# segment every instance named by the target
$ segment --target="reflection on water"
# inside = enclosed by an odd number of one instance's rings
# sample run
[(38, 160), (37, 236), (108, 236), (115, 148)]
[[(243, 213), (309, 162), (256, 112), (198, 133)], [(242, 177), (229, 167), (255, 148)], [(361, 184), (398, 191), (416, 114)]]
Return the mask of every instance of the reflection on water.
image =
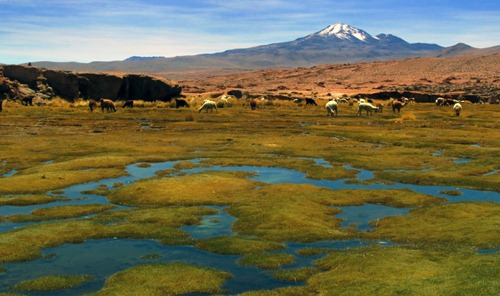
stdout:
[(363, 231), (370, 230), (374, 228), (368, 224), (373, 221), (378, 221), (378, 219), (391, 216), (405, 215), (409, 213), (410, 208), (397, 208), (383, 205), (369, 204), (365, 204), (360, 206), (349, 206), (341, 207), (342, 212), (334, 216), (343, 219), (341, 227), (350, 227), (355, 226), (356, 229)]
[[(270, 289), (286, 286), (304, 284), (279, 281), (273, 278), (266, 272), (257, 268), (237, 265), (240, 256), (233, 256), (213, 254), (197, 249), (193, 246), (169, 246), (163, 245), (154, 240), (108, 239), (87, 241), (80, 244), (68, 244), (43, 250), (44, 258), (28, 262), (3, 264), (7, 271), (0, 274), (0, 292), (5, 291), (18, 282), (52, 274), (89, 274), (95, 276), (95, 280), (82, 286), (63, 291), (51, 292), (50, 295), (79, 295), (99, 290), (103, 285), (106, 278), (117, 272), (141, 263), (181, 261), (198, 266), (210, 267), (229, 272), (235, 276), (223, 286), (231, 293), (240, 293), (246, 291), (260, 289)], [(300, 184), (308, 184), (333, 189), (391, 189), (408, 188), (420, 193), (447, 198), (449, 202), (470, 201), (500, 201), (500, 195), (495, 192), (482, 191), (441, 186), (425, 186), (397, 183), (388, 185), (375, 182), (370, 185), (346, 183), (347, 180), (314, 180), (306, 178), (304, 173), (290, 169), (249, 166), (233, 166), (227, 167), (213, 166), (179, 170), (178, 174), (190, 174), (208, 170), (243, 171), (255, 173), (251, 179), (271, 184), (283, 183)], [(57, 201), (49, 204), (23, 207), (7, 206), (0, 207), (0, 215), (28, 214), (36, 208), (65, 205), (90, 204), (108, 204), (107, 198), (82, 192), (96, 189), (103, 185), (111, 189), (115, 183), (130, 184), (137, 180), (156, 176), (155, 172), (174, 168), (175, 161), (155, 163), (146, 166), (137, 163), (126, 167), (127, 176), (80, 184), (64, 188), (64, 194), (71, 201)], [(341, 207), (343, 211), (335, 216), (344, 220), (341, 227), (355, 227), (359, 230), (364, 231), (372, 229), (369, 223), (384, 217), (407, 214), (410, 209), (371, 204)], [(181, 228), (195, 239), (206, 239), (214, 237), (235, 235), (231, 228), (236, 219), (227, 213), (225, 207), (209, 206), (219, 211), (215, 214), (205, 216), (199, 225), (189, 225)], [(393, 245), (389, 241), (367, 242), (360, 240), (320, 242), (310, 244), (286, 243), (286, 249), (274, 252), (293, 254), (296, 262), (283, 268), (294, 268), (312, 265), (313, 261), (323, 255), (307, 256), (300, 256), (296, 253), (303, 248), (323, 248), (342, 249), (366, 246), (370, 244)], [(357, 177), (360, 181), (374, 178), (373, 172), (345, 165), (346, 169), (359, 171)], [(8, 231), (28, 224), (0, 223), (0, 232)], [(448, 190), (459, 190), (463, 195), (450, 197), (439, 192)], [(331, 166), (326, 160), (314, 159), (316, 165)], [(140, 259), (153, 254), (155, 259)], [(48, 295), (43, 293), (32, 293), (29, 295)], [(195, 159), (191, 162), (198, 163), (201, 159)], [(491, 251), (485, 250), (485, 254)]]
[(231, 228), (236, 219), (223, 210), (227, 207), (217, 206), (206, 206), (209, 208), (217, 209), (219, 213), (211, 215), (206, 215), (202, 220), (199, 225), (190, 225), (181, 227), (182, 230), (186, 232), (195, 239), (205, 239), (222, 236), (231, 236), (235, 235)]

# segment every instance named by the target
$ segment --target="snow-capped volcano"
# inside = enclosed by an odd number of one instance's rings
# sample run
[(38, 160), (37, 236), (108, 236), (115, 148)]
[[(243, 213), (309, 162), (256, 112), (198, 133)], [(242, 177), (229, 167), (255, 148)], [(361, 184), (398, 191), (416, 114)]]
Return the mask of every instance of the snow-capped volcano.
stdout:
[(322, 30), (309, 36), (310, 37), (314, 36), (325, 37), (335, 37), (341, 39), (348, 40), (352, 40), (357, 39), (361, 41), (369, 41), (375, 39), (371, 35), (364, 31), (348, 25), (342, 23), (338, 23), (329, 26)]

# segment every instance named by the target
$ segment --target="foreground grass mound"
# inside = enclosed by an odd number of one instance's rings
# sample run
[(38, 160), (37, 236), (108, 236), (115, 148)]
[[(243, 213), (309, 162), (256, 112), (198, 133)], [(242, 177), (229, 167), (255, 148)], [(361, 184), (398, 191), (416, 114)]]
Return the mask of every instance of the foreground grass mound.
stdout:
[(96, 296), (115, 295), (180, 295), (192, 293), (200, 293), (215, 294), (224, 292), (221, 287), (225, 281), (232, 276), (228, 273), (220, 271), (192, 266), (182, 263), (171, 263), (167, 264), (152, 264), (136, 266), (115, 274), (107, 280), (103, 289), (98, 292), (90, 295)]
[(93, 277), (88, 275), (52, 275), (38, 278), (33, 280), (23, 282), (18, 284), (13, 287), (15, 290), (24, 291), (49, 291), (60, 290), (78, 286), (92, 280)]
[(426, 207), (413, 210), (406, 216), (387, 217), (379, 220), (377, 224), (377, 228), (368, 235), (371, 237), (384, 238), (403, 243), (408, 242), (416, 244), (441, 244), (455, 246), (459, 245), (480, 248), (496, 248), (500, 247), (500, 234), (499, 230), (500, 204), (491, 202), (474, 203), (472, 202), (457, 203), (445, 204), (433, 207)]
[(324, 258), (317, 261), (316, 265), (325, 271), (311, 277), (308, 281), (308, 286), (313, 287), (319, 294), (330, 295), (455, 295), (496, 295), (500, 290), (500, 283), (497, 277), (500, 271), (500, 255), (478, 255), (467, 251), (451, 253), (444, 251), (408, 249), (397, 247), (384, 248), (378, 247), (370, 247), (365, 249), (352, 249), (345, 251), (334, 251)]
[(206, 172), (180, 177), (149, 180), (126, 186), (117, 189), (108, 196), (109, 200), (114, 203), (132, 206), (155, 206), (178, 205), (223, 205), (235, 203), (246, 198), (248, 192), (256, 188), (257, 184), (242, 177), (249, 175), (244, 173)]

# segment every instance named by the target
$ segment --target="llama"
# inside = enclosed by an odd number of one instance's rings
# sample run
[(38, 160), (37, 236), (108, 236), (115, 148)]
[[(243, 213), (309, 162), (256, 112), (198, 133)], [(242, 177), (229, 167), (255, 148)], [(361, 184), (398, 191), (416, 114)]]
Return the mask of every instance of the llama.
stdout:
[(251, 111), (252, 110), (256, 110), (257, 106), (257, 101), (256, 99), (252, 99), (250, 102)]
[(217, 106), (215, 102), (210, 100), (204, 100), (203, 104), (202, 105), (198, 110), (199, 114), (202, 110), (205, 110), (207, 113), (209, 109), (211, 113), (212, 112), (214, 108), (217, 113)]
[(133, 108), (134, 101), (132, 100), (129, 100), (125, 101), (122, 107), (123, 108), (127, 108), (125, 107), (132, 108)]
[(400, 113), (401, 108), (403, 108), (406, 104), (406, 102), (402, 102), (398, 100), (394, 100), (392, 103), (392, 109), (395, 114), (397, 109), (398, 113)]
[(184, 107), (189, 108), (189, 105), (187, 101), (182, 99), (175, 99), (176, 104), (176, 108)]
[(108, 99), (105, 99), (101, 98), (100, 101), (102, 111), (103, 113), (105, 108), (107, 111), (108, 112), (116, 112), (116, 107), (113, 101)]
[(90, 101), (89, 99), (89, 106), (90, 112), (94, 112), (92, 111), (97, 108), (97, 103), (96, 101), (91, 99)]
[(453, 109), (455, 112), (456, 116), (459, 116), (462, 110), (462, 105), (459, 103), (455, 103), (454, 107), (453, 105)]
[(336, 100), (331, 100), (326, 103), (325, 107), (327, 111), (327, 116), (337, 116), (338, 112), (338, 104)]
[(378, 108), (374, 106), (369, 103), (359, 103), (358, 108), (358, 110), (356, 114), (357, 116), (361, 116), (362, 111), (366, 110), (368, 117), (368, 113), (371, 117), (373, 111), (377, 111), (379, 110)]
[(310, 105), (317, 106), (317, 104), (314, 99), (310, 98), (306, 98), (306, 106)]

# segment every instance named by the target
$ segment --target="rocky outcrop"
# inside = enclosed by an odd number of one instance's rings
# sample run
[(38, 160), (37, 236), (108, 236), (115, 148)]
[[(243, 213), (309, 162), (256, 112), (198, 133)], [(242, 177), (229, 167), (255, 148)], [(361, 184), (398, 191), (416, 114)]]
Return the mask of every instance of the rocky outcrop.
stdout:
[(123, 78), (115, 75), (111, 75), (98, 73), (79, 73), (79, 86), (80, 94), (81, 98), (98, 100), (101, 98), (107, 98), (115, 100), (119, 98), (119, 93), (123, 83)]
[[(9, 65), (4, 67), (3, 71), (6, 78), (27, 85), (37, 93), (43, 94), (45, 99), (52, 97), (55, 95), (67, 100), (72, 101), (79, 98), (96, 100), (101, 98), (105, 98), (113, 100), (120, 100), (169, 101), (173, 98), (180, 96), (183, 88), (167, 80), (144, 75), (131, 74), (122, 76), (99, 73), (75, 73), (67, 71), (51, 70), (28, 66), (14, 65)], [(10, 93), (14, 92), (10, 89), (2, 91), (2, 93)]]
[(55, 94), (65, 99), (72, 101), (80, 97), (79, 86), (79, 80), (77, 75), (71, 72), (63, 71), (49, 70), (43, 71), (43, 76), (47, 78), (48, 83), (54, 90)]
[(179, 85), (173, 86), (168, 84), (164, 80), (143, 75), (136, 75), (132, 74), (124, 76), (123, 81), (122, 88), (120, 89), (119, 96), (122, 99), (133, 100), (156, 101), (170, 101), (174, 97), (178, 97), (181, 93), (182, 89)]
[(11, 65), (5, 65), (3, 71), (3, 75), (11, 79), (12, 80), (16, 80), (23, 84), (26, 84), (32, 88), (36, 87), (36, 83), (40, 76), (42, 76), (42, 70), (41, 68), (25, 66)]

